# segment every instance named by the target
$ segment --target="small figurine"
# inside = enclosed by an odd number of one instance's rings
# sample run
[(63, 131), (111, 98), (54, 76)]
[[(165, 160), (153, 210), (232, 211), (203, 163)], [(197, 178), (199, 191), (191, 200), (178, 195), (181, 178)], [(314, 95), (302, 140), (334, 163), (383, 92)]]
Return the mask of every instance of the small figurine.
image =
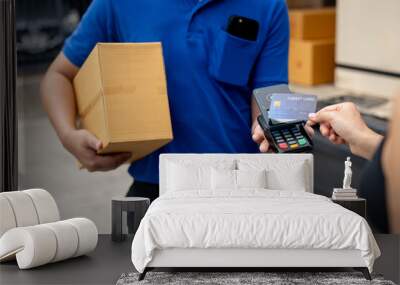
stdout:
[(356, 199), (358, 198), (357, 193), (357, 189), (355, 189), (351, 187), (352, 175), (352, 163), (350, 159), (350, 157), (347, 157), (346, 161), (344, 162), (345, 166), (343, 182), (343, 187), (341, 188), (334, 188), (334, 190), (332, 194), (332, 199), (337, 200), (343, 200)]
[(351, 185), (352, 175), (352, 162), (350, 161), (350, 157), (347, 157), (347, 160), (344, 162), (345, 166), (344, 176), (343, 183), (343, 189), (352, 189)]

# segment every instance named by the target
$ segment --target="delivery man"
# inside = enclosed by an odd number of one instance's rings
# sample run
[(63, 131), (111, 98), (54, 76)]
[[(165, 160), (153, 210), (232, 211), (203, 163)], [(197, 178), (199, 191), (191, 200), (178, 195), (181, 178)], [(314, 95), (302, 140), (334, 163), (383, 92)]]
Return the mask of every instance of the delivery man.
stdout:
[(268, 144), (256, 120), (259, 111), (252, 99), (252, 89), (287, 82), (287, 72), (289, 30), (288, 11), (284, 0), (170, 0), (93, 0), (77, 29), (66, 41), (62, 51), (50, 66), (41, 84), (42, 99), (51, 121), (64, 147), (70, 152), (90, 171), (105, 171), (114, 169), (130, 158), (130, 154), (122, 153), (104, 156), (95, 154), (102, 147), (100, 140), (85, 130), (76, 127), (76, 109), (72, 80), (97, 42), (162, 42), (167, 78), (168, 92), (174, 140), (166, 146), (131, 165), (128, 172), (136, 179), (127, 195), (148, 197), (152, 200), (158, 197), (158, 158), (160, 153), (253, 153), (268, 150)]

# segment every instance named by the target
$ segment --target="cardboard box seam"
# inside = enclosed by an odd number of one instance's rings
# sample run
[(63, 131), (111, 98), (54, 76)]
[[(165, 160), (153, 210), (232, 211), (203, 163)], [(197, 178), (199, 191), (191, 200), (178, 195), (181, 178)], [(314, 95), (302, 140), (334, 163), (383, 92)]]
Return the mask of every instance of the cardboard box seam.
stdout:
[[(161, 47), (162, 56), (163, 64), (162, 66), (163, 70), (163, 78), (165, 82), (165, 87), (167, 91), (167, 104), (168, 112), (170, 115), (170, 106), (168, 92), (168, 87), (167, 76), (166, 72), (164, 55), (163, 46), (162, 42), (159, 42), (159, 44)], [(172, 121), (170, 116), (169, 123), (169, 128), (171, 131), (171, 137), (172, 135), (171, 141), (173, 138), (173, 134)]]
[(153, 137), (150, 139), (146, 138), (132, 139), (127, 140), (115, 139), (111, 139), (109, 143), (117, 143), (134, 142), (147, 142), (163, 140), (172, 140), (173, 138), (172, 136), (168, 137), (166, 137), (170, 134), (165, 132), (163, 137), (161, 133), (160, 136), (161, 137)]
[(108, 115), (108, 111), (106, 107), (106, 100), (103, 87), (104, 86), (103, 75), (103, 68), (100, 53), (101, 55), (101, 42), (100, 45), (98, 47), (98, 60), (100, 75), (101, 87), (100, 85), (101, 91), (100, 89), (101, 95), (102, 105), (104, 112), (104, 124), (106, 133), (107, 141), (103, 147), (105, 147), (110, 144), (111, 140), (111, 137), (109, 132)]

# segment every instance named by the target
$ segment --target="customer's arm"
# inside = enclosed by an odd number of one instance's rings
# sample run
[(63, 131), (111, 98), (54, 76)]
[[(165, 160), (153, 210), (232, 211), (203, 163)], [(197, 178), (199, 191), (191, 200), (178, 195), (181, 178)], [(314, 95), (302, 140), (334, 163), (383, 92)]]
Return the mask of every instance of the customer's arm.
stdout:
[(42, 81), (41, 86), (41, 95), (43, 104), (56, 131), (64, 147), (76, 157), (84, 167), (91, 171), (104, 171), (113, 169), (117, 167), (129, 158), (131, 154), (100, 155), (96, 153), (102, 146), (100, 141), (93, 135), (85, 130), (76, 129), (76, 106), (72, 81), (78, 70), (61, 52), (49, 68)]
[(371, 159), (383, 137), (370, 129), (365, 123), (356, 107), (353, 103), (343, 103), (339, 104), (333, 105), (324, 108), (315, 114), (310, 114), (307, 124), (308, 128), (308, 132), (312, 133), (312, 129), (309, 127), (319, 123), (320, 125), (320, 130), (321, 134), (329, 139), (333, 144), (348, 144), (352, 153), (367, 159)]
[(392, 233), (400, 234), (400, 129), (399, 125), (400, 121), (400, 96), (396, 96), (394, 104), (394, 112), (389, 127), (389, 131), (383, 149), (383, 154), (382, 163), (384, 171), (386, 184), (386, 199), (390, 228)]
[[(382, 137), (369, 129), (362, 119), (360, 114), (354, 104), (350, 103), (344, 103), (326, 107), (315, 114), (311, 114), (307, 125), (310, 126), (320, 123), (320, 133), (334, 143), (346, 143), (350, 146), (352, 153), (363, 157), (369, 159), (373, 156), (377, 147), (382, 142)], [(386, 202), (391, 232), (400, 234), (400, 137), (400, 129), (397, 125), (400, 120), (400, 97), (397, 97), (394, 104), (394, 114), (391, 120), (387, 137), (383, 149), (382, 164), (385, 177), (386, 189)]]

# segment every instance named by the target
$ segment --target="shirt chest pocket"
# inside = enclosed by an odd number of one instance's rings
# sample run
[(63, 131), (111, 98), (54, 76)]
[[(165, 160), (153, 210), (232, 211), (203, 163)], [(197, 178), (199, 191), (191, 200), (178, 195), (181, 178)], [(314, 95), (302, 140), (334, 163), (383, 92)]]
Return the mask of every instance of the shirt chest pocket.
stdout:
[(258, 48), (257, 41), (250, 41), (233, 36), (222, 29), (219, 29), (211, 42), (211, 46), (209, 60), (209, 71), (212, 77), (219, 81), (238, 86), (246, 86), (249, 80), (250, 74), (256, 59)]

